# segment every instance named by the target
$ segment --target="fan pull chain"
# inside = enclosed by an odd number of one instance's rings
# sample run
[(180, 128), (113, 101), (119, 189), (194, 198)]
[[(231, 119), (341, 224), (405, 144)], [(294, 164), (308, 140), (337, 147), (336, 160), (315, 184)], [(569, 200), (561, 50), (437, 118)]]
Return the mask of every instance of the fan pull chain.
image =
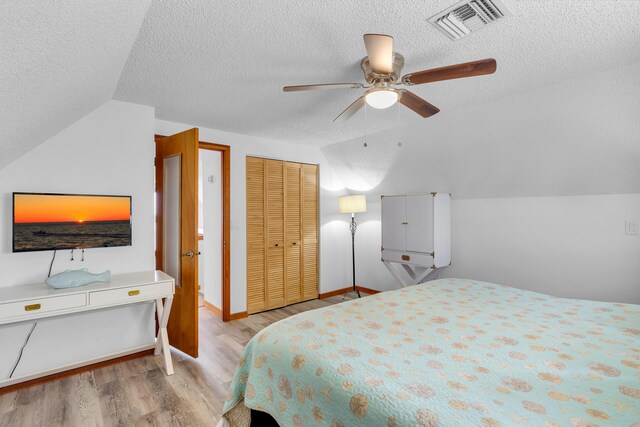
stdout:
[(364, 125), (364, 146), (365, 148), (368, 147), (367, 140), (367, 113), (368, 107), (366, 103), (365, 102), (364, 111), (364, 118), (365, 116)]
[[(396, 110), (396, 123), (399, 123), (400, 121), (400, 111), (399, 102), (396, 102), (395, 108)], [(398, 148), (402, 146), (402, 142), (398, 140), (397, 144)], [(398, 134), (400, 134), (399, 131)]]

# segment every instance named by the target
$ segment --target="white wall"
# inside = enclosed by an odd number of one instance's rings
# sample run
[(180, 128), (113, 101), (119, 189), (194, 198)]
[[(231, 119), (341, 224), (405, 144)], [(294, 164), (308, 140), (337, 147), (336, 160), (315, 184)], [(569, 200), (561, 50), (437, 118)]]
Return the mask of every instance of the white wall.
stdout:
[(625, 220), (640, 219), (640, 194), (560, 197), (455, 200), (453, 207), (453, 245), (452, 266), (445, 273), (447, 277), (470, 278), (503, 284), (563, 297), (633, 303), (640, 303), (640, 235), (625, 235)]
[[(80, 254), (76, 251), (75, 261), (70, 261), (70, 251), (58, 251), (52, 274), (68, 269), (88, 268), (91, 272), (101, 272), (110, 268), (113, 274), (154, 269), (154, 221), (153, 204), (154, 108), (115, 101), (110, 101), (0, 170), (1, 223), (0, 232), (0, 287), (45, 281), (53, 252), (11, 253), (12, 204), (11, 193), (15, 191), (132, 195), (132, 247), (86, 249), (84, 262), (80, 262)], [(73, 362), (96, 352), (112, 352), (123, 350), (123, 346), (142, 345), (153, 342), (153, 305), (146, 304), (118, 309), (111, 312), (89, 313), (42, 322), (29, 344), (29, 352), (39, 356), (26, 355), (23, 370), (40, 368), (53, 360)], [(0, 342), (24, 342), (23, 328), (19, 325), (0, 327)], [(13, 349), (2, 346), (2, 355), (13, 360)], [(64, 345), (48, 346), (57, 336)], [(0, 379), (5, 373), (5, 366), (0, 366)], [(124, 332), (133, 339), (121, 339)]]
[[(363, 147), (363, 138), (323, 147), (323, 152), (351, 193), (368, 194), (369, 212), (357, 216), (359, 226), (356, 238), (358, 284), (382, 290), (398, 287), (380, 261), (380, 195), (438, 191), (453, 193), (453, 268), (440, 274), (482, 278), (492, 277), (504, 284), (534, 289), (553, 289), (556, 294), (584, 298), (638, 302), (638, 239), (621, 237), (625, 216), (640, 217), (626, 205), (610, 202), (618, 196), (595, 196), (591, 203), (607, 205), (606, 211), (573, 208), (566, 195), (640, 194), (640, 96), (640, 63), (521, 93), (515, 92), (510, 96), (452, 111), (443, 111), (428, 120), (416, 120), (391, 131), (367, 136), (368, 148)], [(482, 218), (491, 205), (499, 219), (490, 223), (503, 251), (513, 255), (505, 259), (511, 267), (495, 266), (502, 271), (489, 274), (494, 265), (465, 248), (477, 247), (489, 238), (483, 222), (470, 220), (477, 214)], [(543, 234), (557, 246), (563, 244), (562, 263), (545, 263), (546, 273), (531, 274), (523, 263), (512, 264), (513, 257), (530, 258), (531, 254), (550, 250), (545, 246), (528, 247), (532, 243), (539, 243)], [(597, 225), (600, 231), (591, 236), (590, 250), (597, 254), (608, 253), (608, 262), (597, 262), (577, 246), (577, 232), (560, 231), (575, 216), (575, 223), (582, 221)], [(512, 235), (525, 206), (534, 210), (524, 218), (539, 222), (517, 231), (521, 239), (511, 240), (500, 237)], [(526, 197), (552, 196), (546, 204), (532, 206)], [(545, 224), (558, 233), (557, 239), (540, 231)], [(577, 275), (575, 280), (567, 279), (571, 270)], [(472, 198), (485, 200), (465, 203)], [(508, 209), (498, 216), (497, 210)], [(627, 262), (635, 255), (636, 262)]]
[[(211, 142), (231, 146), (230, 208), (231, 224), (231, 313), (246, 311), (246, 207), (245, 156), (258, 156), (293, 161), (320, 164), (320, 289), (321, 293), (345, 287), (350, 283), (348, 264), (350, 253), (350, 238), (345, 216), (337, 213), (337, 196), (345, 193), (342, 184), (336, 177), (321, 151), (314, 147), (236, 134), (213, 129), (199, 128), (200, 141)], [(156, 134), (171, 135), (196, 126), (160, 120), (156, 120)]]
[(111, 269), (113, 273), (140, 271), (154, 268), (153, 159), (154, 155), (153, 128), (154, 108), (111, 100), (66, 129), (0, 170), (0, 195), (2, 203), (2, 215), (0, 265), (2, 272), (0, 286), (9, 286), (44, 281), (53, 253), (48, 252), (12, 253), (12, 192), (43, 192), (132, 195), (132, 247), (86, 249), (85, 254), (86, 262), (80, 262), (78, 255), (75, 262), (70, 261), (69, 251), (59, 252), (52, 273), (85, 267), (93, 271)]

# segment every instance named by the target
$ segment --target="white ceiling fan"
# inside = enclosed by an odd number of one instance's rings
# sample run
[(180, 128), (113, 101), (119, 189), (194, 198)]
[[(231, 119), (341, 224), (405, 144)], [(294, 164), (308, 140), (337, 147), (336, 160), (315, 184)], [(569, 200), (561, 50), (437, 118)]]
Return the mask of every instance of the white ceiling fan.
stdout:
[(333, 121), (347, 121), (366, 104), (374, 108), (381, 109), (387, 108), (398, 102), (425, 118), (429, 117), (439, 112), (439, 109), (408, 90), (396, 88), (403, 85), (409, 86), (447, 80), (491, 74), (496, 71), (496, 59), (487, 59), (432, 69), (407, 74), (400, 78), (400, 73), (404, 65), (404, 59), (402, 55), (393, 51), (393, 37), (381, 34), (364, 34), (364, 41), (368, 56), (361, 61), (361, 67), (364, 73), (367, 84), (359, 83), (339, 83), (287, 86), (282, 89), (286, 92), (331, 89), (367, 89), (365, 93), (357, 99), (339, 115)]

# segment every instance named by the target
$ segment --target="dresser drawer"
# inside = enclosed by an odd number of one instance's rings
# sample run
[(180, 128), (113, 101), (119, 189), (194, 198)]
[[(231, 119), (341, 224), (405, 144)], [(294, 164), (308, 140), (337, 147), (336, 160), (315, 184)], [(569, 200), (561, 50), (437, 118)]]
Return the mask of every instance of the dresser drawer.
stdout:
[(384, 250), (382, 252), (382, 260), (394, 262), (425, 267), (433, 267), (433, 258), (431, 254), (425, 253), (385, 250)]
[(82, 307), (86, 305), (86, 294), (74, 294), (64, 296), (25, 300), (23, 301), (0, 304), (0, 319), (5, 319), (19, 317), (27, 317), (39, 314)]
[(116, 305), (122, 303), (126, 303), (138, 300), (147, 300), (162, 296), (173, 294), (173, 287), (171, 282), (160, 283), (138, 286), (128, 287), (116, 289), (90, 292), (89, 297), (89, 306)]

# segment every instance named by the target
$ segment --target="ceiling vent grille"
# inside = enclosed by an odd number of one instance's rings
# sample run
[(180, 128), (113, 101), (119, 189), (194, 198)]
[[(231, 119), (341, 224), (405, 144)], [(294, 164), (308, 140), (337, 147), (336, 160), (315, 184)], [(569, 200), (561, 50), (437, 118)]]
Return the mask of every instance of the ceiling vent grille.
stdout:
[(451, 7), (433, 16), (429, 20), (434, 26), (453, 40), (457, 40), (470, 34), (482, 28), (495, 21), (510, 15), (504, 5), (499, 0), (464, 0)]

